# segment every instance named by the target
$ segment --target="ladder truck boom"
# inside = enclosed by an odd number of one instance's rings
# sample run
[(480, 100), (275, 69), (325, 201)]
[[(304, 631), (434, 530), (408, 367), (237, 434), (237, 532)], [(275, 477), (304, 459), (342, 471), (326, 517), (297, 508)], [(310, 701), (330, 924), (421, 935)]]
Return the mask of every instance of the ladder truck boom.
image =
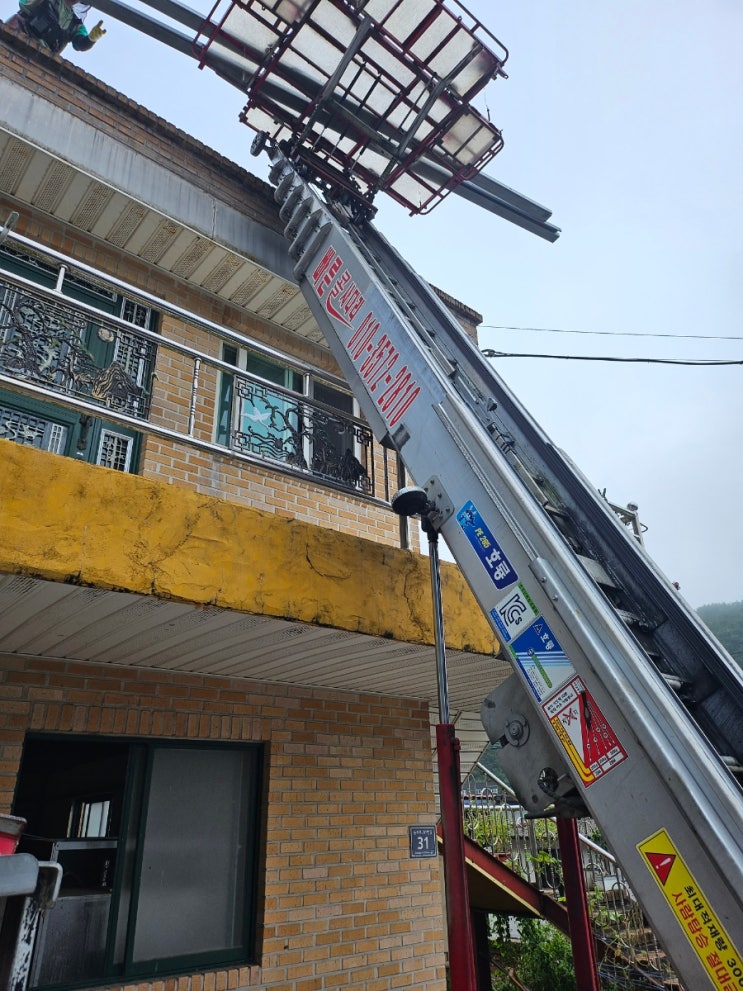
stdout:
[(517, 401), (429, 287), (368, 221), (336, 202), (326, 202), (270, 141), (271, 175), (297, 279), (329, 345), (377, 438), (397, 450), (413, 480), (426, 491), (426, 519), (442, 534), (512, 664), (514, 674), (493, 691), (484, 684), (483, 723), (492, 741), (502, 746), (502, 762), (531, 814), (579, 815), (587, 809), (599, 825), (684, 982), (691, 988), (743, 989), (743, 792), (739, 781), (743, 751), (743, 676), (736, 665), (601, 497)]

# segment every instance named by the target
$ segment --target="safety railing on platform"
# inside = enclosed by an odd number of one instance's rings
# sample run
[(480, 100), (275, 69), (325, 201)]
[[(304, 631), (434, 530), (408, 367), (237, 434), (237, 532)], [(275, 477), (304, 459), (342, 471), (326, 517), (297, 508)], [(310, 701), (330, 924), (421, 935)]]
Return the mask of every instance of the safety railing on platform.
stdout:
[[(479, 761), (466, 780), (462, 792), (465, 834), (494, 856), (544, 892), (559, 900), (565, 896), (556, 821), (549, 818), (529, 818), (510, 786)], [(639, 903), (615, 858), (604, 846), (601, 834), (593, 819), (585, 818), (578, 821), (584, 879), (595, 935), (617, 953), (612, 967), (619, 972), (623, 969), (647, 976), (649, 984), (677, 989), (681, 987), (666, 959), (666, 955), (644, 916)]]

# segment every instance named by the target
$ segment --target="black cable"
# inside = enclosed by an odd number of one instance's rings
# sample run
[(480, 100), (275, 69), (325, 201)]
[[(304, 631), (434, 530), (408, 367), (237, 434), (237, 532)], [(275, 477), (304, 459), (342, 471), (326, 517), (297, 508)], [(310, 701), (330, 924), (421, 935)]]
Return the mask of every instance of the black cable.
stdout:
[(547, 333), (568, 334), (598, 336), (636, 337), (649, 338), (657, 338), (687, 340), (703, 340), (707, 341), (722, 340), (733, 340), (738, 341), (743, 340), (742, 336), (728, 336), (658, 333), (650, 333), (625, 331), (621, 332), (586, 330), (578, 330), (559, 328), (547, 328), (501, 325), (480, 324), (478, 328)]
[(696, 366), (728, 366), (743, 365), (743, 359), (735, 360), (724, 360), (671, 359), (655, 358), (635, 358), (549, 354), (515, 353), (502, 352), (488, 348), (481, 351), (484, 357), (491, 358), (526, 358), (549, 359), (580, 361), (597, 361), (627, 363), (664, 364)]

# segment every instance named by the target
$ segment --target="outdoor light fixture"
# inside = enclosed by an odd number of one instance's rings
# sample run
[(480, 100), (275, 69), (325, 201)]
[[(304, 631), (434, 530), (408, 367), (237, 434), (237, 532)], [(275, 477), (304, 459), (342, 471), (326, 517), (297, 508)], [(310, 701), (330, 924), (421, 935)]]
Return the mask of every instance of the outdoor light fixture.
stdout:
[(391, 506), (396, 515), (408, 517), (422, 516), (427, 510), (435, 508), (433, 504), (429, 502), (428, 496), (424, 489), (415, 486), (403, 487), (395, 493), (391, 501)]

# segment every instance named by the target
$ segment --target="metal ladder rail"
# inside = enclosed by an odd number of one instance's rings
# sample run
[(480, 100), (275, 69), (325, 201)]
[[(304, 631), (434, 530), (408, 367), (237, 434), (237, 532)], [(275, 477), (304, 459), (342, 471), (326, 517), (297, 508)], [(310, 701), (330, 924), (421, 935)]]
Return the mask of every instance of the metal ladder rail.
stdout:
[[(646, 653), (718, 751), (725, 766), (740, 778), (743, 764), (743, 672), (623, 526), (619, 524), (614, 513), (562, 452), (556, 449), (469, 340), (440, 301), (378, 231), (369, 224), (348, 229), (386, 287), (439, 358), (440, 364), (450, 366), (452, 383), (466, 401), (472, 402), (496, 444), (502, 448), (535, 500), (539, 502), (605, 596), (630, 629)], [(419, 327), (435, 327), (434, 336)]]
[[(570, 782), (601, 827), (659, 934), (672, 952), (677, 970), (697, 987), (707, 986), (708, 972), (693, 943), (683, 937), (677, 912), (659, 885), (644, 850), (654, 850), (657, 836), (673, 846), (680, 863), (694, 866), (694, 880), (706, 894), (718, 922), (736, 934), (743, 930), (743, 843), (738, 825), (743, 813), (740, 789), (720, 762), (716, 752), (652, 666), (625, 625), (603, 596), (482, 423), (477, 397), (465, 399), (452, 385), (457, 370), (434, 338), (442, 336), (419, 325), (394, 300), (349, 233), (348, 224), (313, 191), (275, 147), (271, 147), (271, 176), (300, 286), (374, 433), (397, 449), (415, 479), (421, 479), (437, 509), (431, 518), (449, 545), (482, 608), (496, 629), (495, 611), (515, 594), (530, 597), (537, 617), (526, 633), (549, 626), (563, 651), (553, 696), (536, 686), (514, 655), (514, 698), (546, 742), (546, 764), (538, 746), (536, 768), (527, 775), (529, 794), (540, 790), (535, 777), (549, 765), (566, 788)], [(565, 684), (574, 688), (611, 732), (614, 764), (590, 772), (575, 759), (561, 734), (553, 706), (562, 704)], [(622, 817), (617, 816), (618, 793), (626, 795)], [(528, 798), (547, 807), (551, 798)], [(486, 547), (474, 527), (488, 539)]]

